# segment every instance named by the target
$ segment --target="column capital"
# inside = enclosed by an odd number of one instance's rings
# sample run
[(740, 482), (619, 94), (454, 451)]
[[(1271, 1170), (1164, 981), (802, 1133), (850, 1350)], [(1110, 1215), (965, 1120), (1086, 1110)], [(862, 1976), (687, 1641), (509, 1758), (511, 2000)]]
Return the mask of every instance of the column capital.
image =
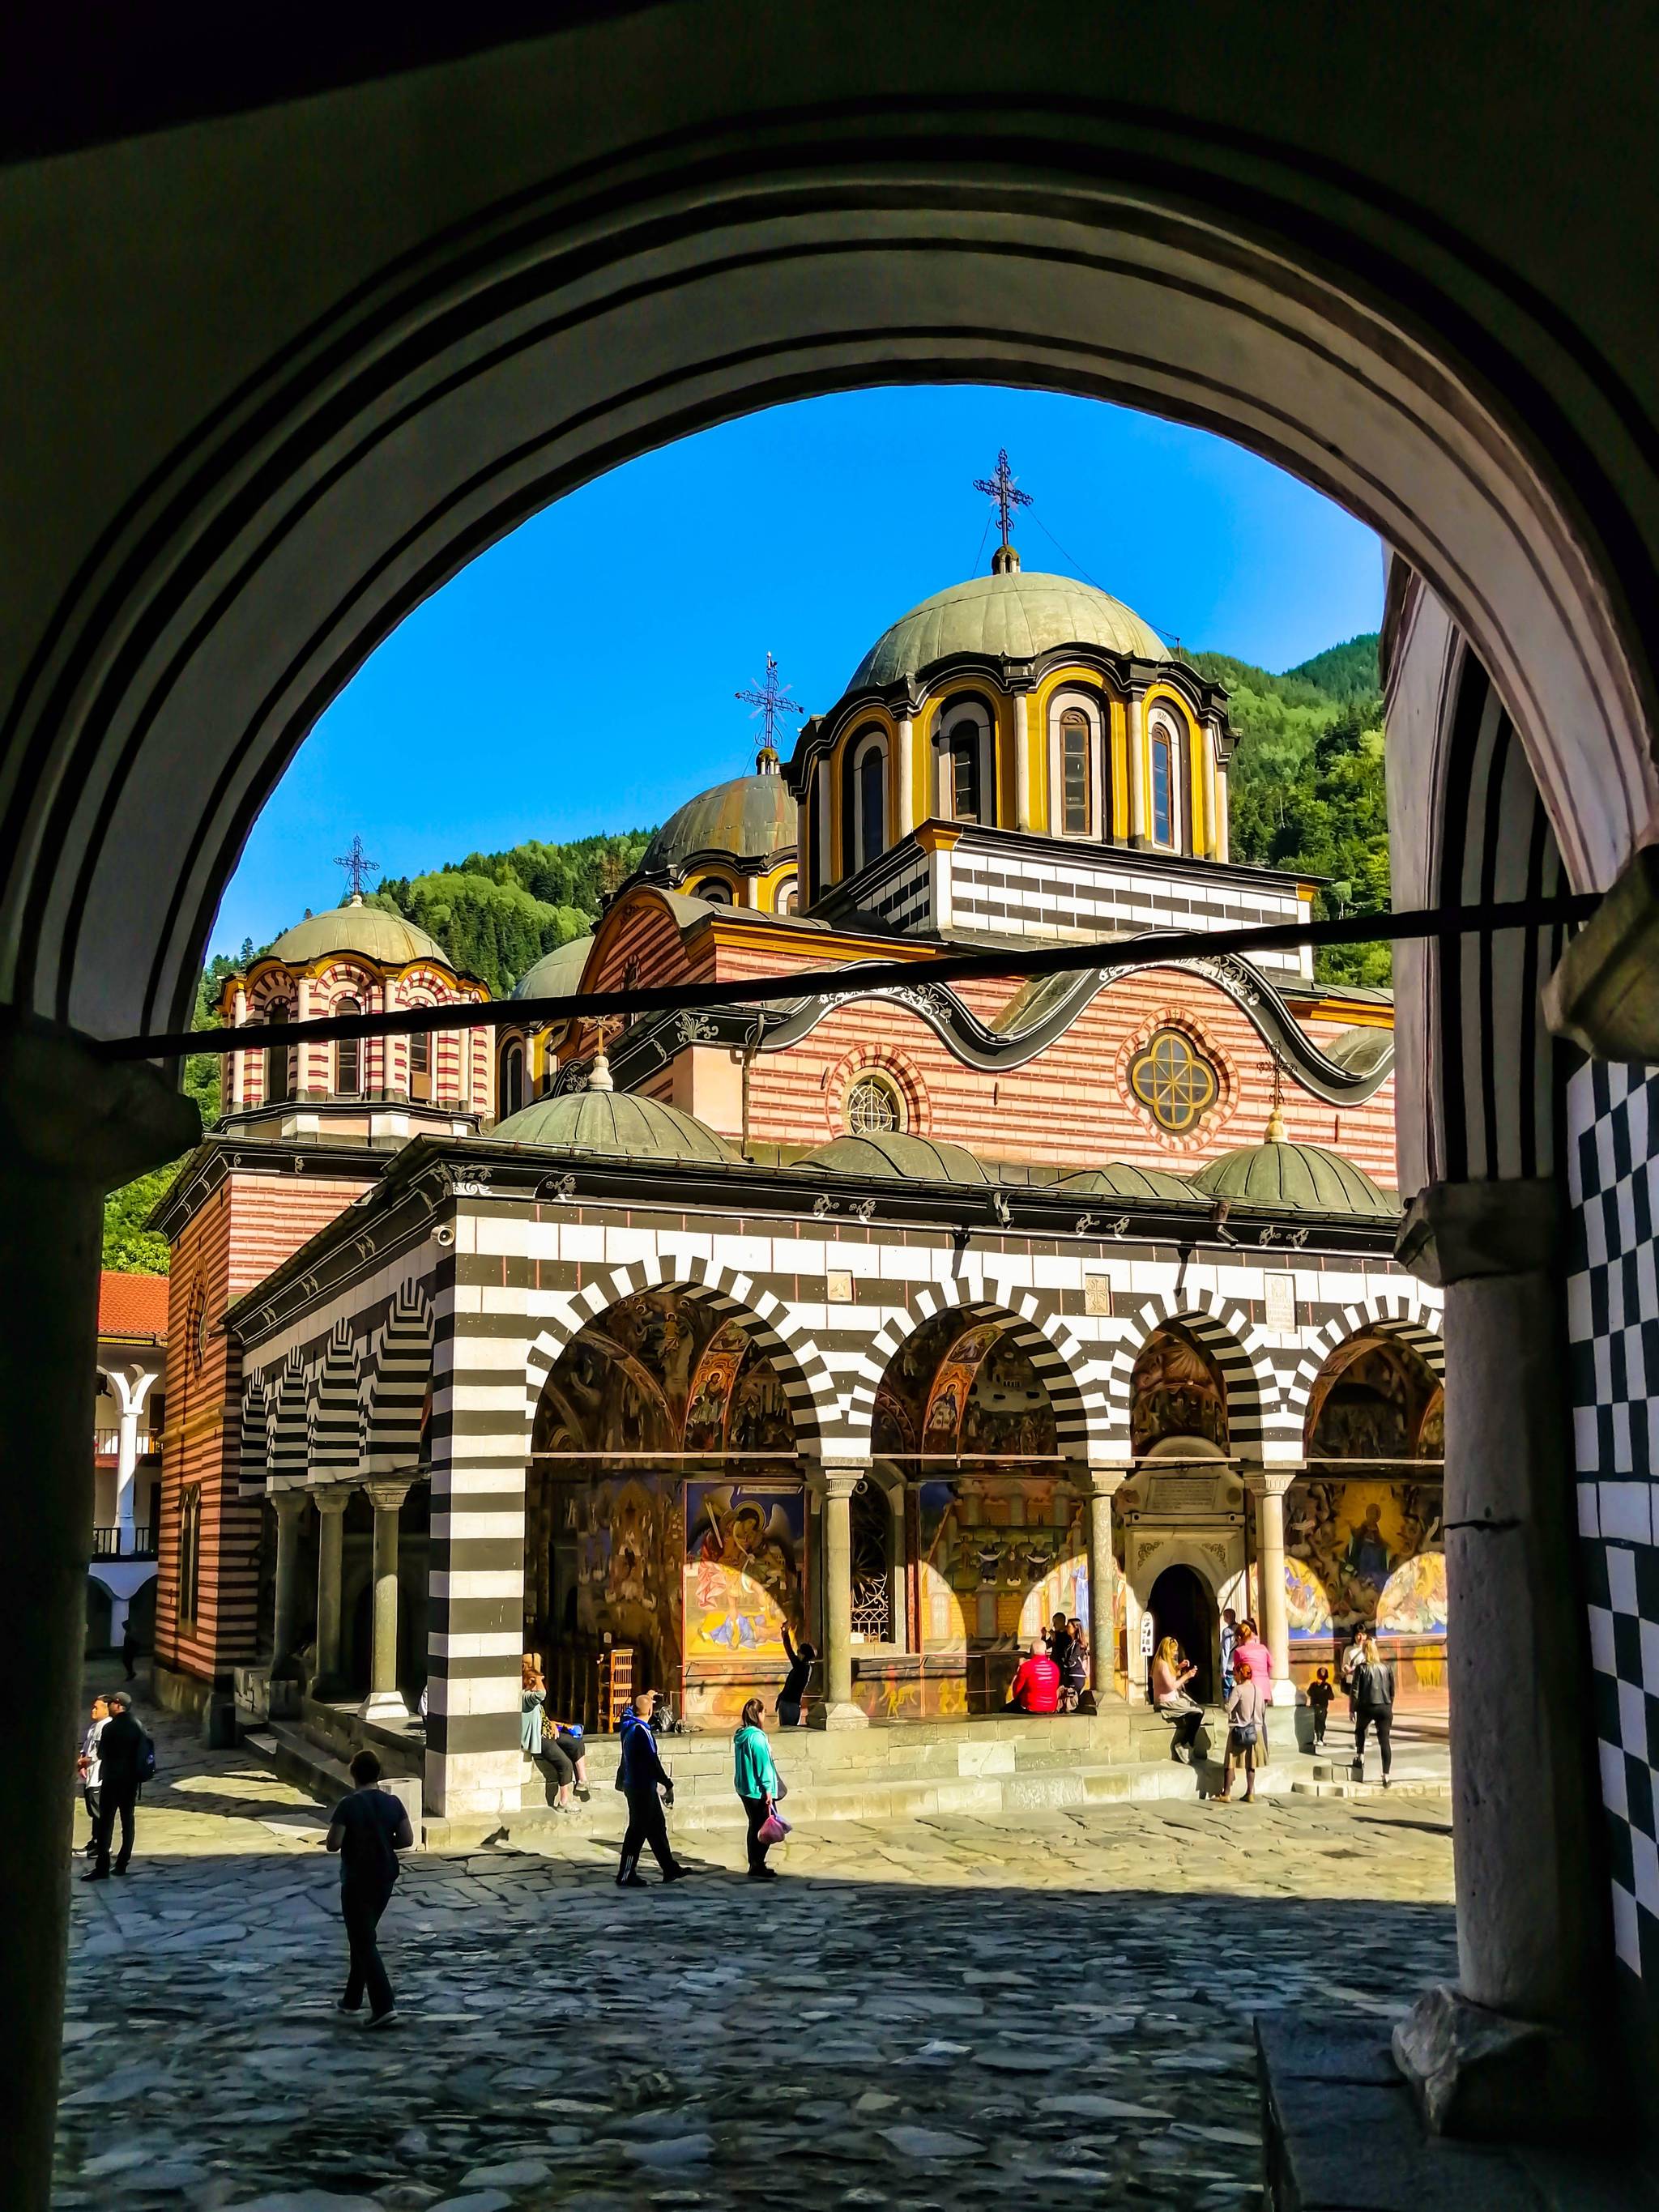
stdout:
[(396, 1511), (399, 1510), (414, 1486), (412, 1480), (377, 1478), (362, 1483), (361, 1486), (367, 1494), (376, 1511)]
[(200, 1110), (149, 1062), (110, 1062), (97, 1056), (87, 1041), (63, 1028), (0, 1009), (0, 1142), (32, 1168), (107, 1189), (191, 1149), (201, 1140)]
[(309, 1494), (319, 1515), (343, 1515), (358, 1486), (352, 1483), (343, 1483), (314, 1488)]
[(1395, 1243), (1400, 1265), (1433, 1287), (1444, 1288), (1474, 1278), (1547, 1273), (1558, 1261), (1565, 1235), (1562, 1188), (1553, 1178), (1516, 1179), (1497, 1182), (1443, 1182), (1430, 1185), (1409, 1203)]
[(1137, 1471), (1133, 1462), (1091, 1462), (1087, 1464), (1086, 1474), (1088, 1487), (1092, 1496), (1111, 1498)]
[(1240, 1462), (1238, 1468), (1239, 1478), (1253, 1496), (1282, 1498), (1294, 1482), (1306, 1473), (1305, 1462)]
[(280, 1522), (290, 1522), (296, 1519), (307, 1501), (308, 1493), (304, 1488), (290, 1487), (268, 1492), (270, 1501)]
[(870, 1476), (872, 1462), (866, 1462), (823, 1463), (820, 1470), (823, 1495), (827, 1498), (850, 1498), (861, 1481)]

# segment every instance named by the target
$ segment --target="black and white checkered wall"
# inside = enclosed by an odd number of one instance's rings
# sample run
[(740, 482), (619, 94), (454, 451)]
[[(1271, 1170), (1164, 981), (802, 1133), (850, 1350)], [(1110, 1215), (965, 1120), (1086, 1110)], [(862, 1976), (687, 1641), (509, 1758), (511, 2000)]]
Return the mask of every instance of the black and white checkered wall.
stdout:
[(1579, 1069), (1568, 1085), (1569, 1183), (1572, 1210), (1569, 1298), (1579, 1526), (1585, 1552), (1599, 1759), (1611, 1840), (1615, 1950), (1623, 1965), (1659, 1991), (1659, 1069), (1596, 1063)]

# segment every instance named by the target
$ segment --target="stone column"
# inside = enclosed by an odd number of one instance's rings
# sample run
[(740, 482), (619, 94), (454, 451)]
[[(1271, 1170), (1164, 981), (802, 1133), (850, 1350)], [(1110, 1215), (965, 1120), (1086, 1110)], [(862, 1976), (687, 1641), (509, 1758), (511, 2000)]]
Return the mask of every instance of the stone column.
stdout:
[(116, 1515), (122, 1556), (131, 1555), (135, 1536), (135, 1499), (138, 1429), (143, 1407), (156, 1376), (153, 1374), (139, 1376), (111, 1374), (121, 1407), (118, 1430)]
[(1450, 1632), (1448, 1656), (1459, 1956), (1458, 1987), (1430, 1990), (1395, 2031), (1394, 2052), (1433, 2129), (1457, 2135), (1564, 2137), (1617, 2111), (1618, 2073), (1604, 2044), (1612, 2014), (1607, 1898), (1585, 1601), (1580, 1582), (1560, 1243), (1562, 1194), (1553, 1181), (1431, 1185), (1409, 1208), (1399, 1244), (1403, 1263), (1445, 1290), (1446, 1427), (1443, 1511)]
[(1200, 738), (1204, 757), (1204, 788), (1206, 816), (1205, 854), (1212, 860), (1221, 857), (1221, 836), (1218, 808), (1218, 799), (1217, 735), (1213, 723), (1206, 722), (1201, 726)]
[(9, 1814), (0, 1825), (0, 2009), (7, 2024), (0, 2077), (0, 2143), (4, 2143), (7, 2212), (47, 2212), (59, 2063), (70, 1873), (71, 1793), (63, 1786), (65, 1751), (86, 1724), (81, 1705), (86, 1583), (94, 1509), (92, 1434), (104, 1192), (189, 1150), (200, 1136), (199, 1113), (148, 1064), (108, 1065), (67, 1035), (0, 1017), (0, 1222), (21, 1294), (9, 1298), (0, 1342), (0, 1400), (8, 1408), (8, 1468), (21, 1471), (0, 1496), (8, 1582), (0, 1616), (0, 1677), (7, 1686), (5, 1773)]
[[(229, 1104), (232, 1111), (240, 1110), (247, 1103), (246, 1054), (239, 1051), (228, 1056), (228, 1071), (229, 1077)], [(245, 988), (239, 983), (233, 998), (232, 1025), (240, 1028), (247, 1022), (247, 1000)]]
[(1295, 1706), (1297, 1694), (1290, 1677), (1288, 1620), (1285, 1601), (1284, 1496), (1304, 1469), (1298, 1463), (1243, 1467), (1240, 1474), (1255, 1502), (1262, 1634), (1273, 1665), (1273, 1705)]
[(1029, 695), (1019, 691), (1013, 698), (1016, 828), (1026, 831), (1033, 828), (1031, 801), (1031, 767), (1030, 749)]
[(374, 1507), (373, 1559), (373, 1634), (369, 1691), (359, 1710), (362, 1718), (380, 1720), (407, 1718), (408, 1709), (398, 1686), (398, 1515), (410, 1485), (404, 1481), (374, 1480), (363, 1485)]
[(1122, 1465), (1100, 1463), (1089, 1466), (1089, 1630), (1092, 1662), (1091, 1686), (1097, 1696), (1113, 1690), (1115, 1655), (1115, 1588), (1116, 1577), (1113, 1542), (1112, 1500), (1130, 1471)]
[(825, 1468), (823, 1477), (823, 1572), (826, 1729), (864, 1727), (869, 1717), (853, 1700), (851, 1626), (851, 1555), (850, 1503), (857, 1485), (869, 1472), (867, 1464)]
[(896, 724), (896, 782), (894, 825), (895, 842), (912, 831), (916, 824), (914, 796), (914, 726), (912, 718), (907, 715), (899, 718)]
[(1223, 862), (1230, 861), (1230, 834), (1228, 771), (1217, 757), (1214, 773), (1215, 806), (1215, 860)]
[(313, 1689), (316, 1696), (337, 1695), (339, 1688), (342, 1615), (343, 1522), (352, 1491), (348, 1485), (317, 1490), (313, 1494), (319, 1516), (316, 1669)]
[(296, 1647), (298, 1624), (298, 1557), (301, 1519), (307, 1498), (304, 1489), (292, 1488), (273, 1492), (270, 1501), (276, 1518), (277, 1530), (274, 1618), (270, 1672), (272, 1679), (282, 1679)]
[(1127, 708), (1127, 779), (1130, 845), (1143, 849), (1149, 842), (1145, 752), (1145, 700), (1138, 696), (1130, 699)]

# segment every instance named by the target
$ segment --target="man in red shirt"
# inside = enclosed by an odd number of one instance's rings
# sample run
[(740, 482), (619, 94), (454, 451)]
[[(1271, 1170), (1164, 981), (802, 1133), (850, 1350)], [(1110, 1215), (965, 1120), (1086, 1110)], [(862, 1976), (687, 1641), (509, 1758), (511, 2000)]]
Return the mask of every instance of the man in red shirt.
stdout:
[(1060, 1669), (1048, 1653), (1044, 1642), (1040, 1638), (1031, 1644), (1029, 1655), (1022, 1661), (1011, 1686), (1007, 1710), (1036, 1713), (1054, 1713), (1058, 1710), (1060, 1680)]

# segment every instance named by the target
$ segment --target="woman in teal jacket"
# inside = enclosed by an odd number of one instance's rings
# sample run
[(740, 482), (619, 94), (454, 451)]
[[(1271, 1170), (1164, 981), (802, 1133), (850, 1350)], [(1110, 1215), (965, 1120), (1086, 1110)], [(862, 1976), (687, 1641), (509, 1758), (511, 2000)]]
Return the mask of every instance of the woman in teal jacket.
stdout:
[(750, 1879), (775, 1879), (776, 1871), (765, 1863), (768, 1846), (759, 1839), (759, 1830), (771, 1811), (781, 1786), (763, 1724), (763, 1705), (759, 1698), (751, 1698), (743, 1707), (740, 1725), (734, 1736), (735, 1787), (748, 1816), (748, 1873)]

